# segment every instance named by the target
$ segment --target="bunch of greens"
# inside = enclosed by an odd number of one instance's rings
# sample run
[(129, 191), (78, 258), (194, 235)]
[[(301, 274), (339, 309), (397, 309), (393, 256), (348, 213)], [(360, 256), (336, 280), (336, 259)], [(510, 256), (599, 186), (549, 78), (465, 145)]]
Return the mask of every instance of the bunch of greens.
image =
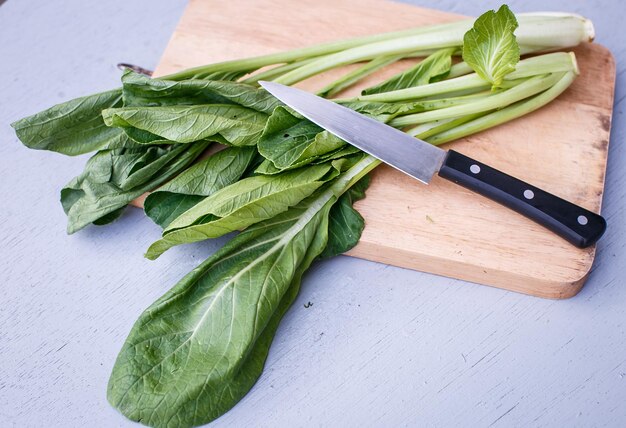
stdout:
[[(320, 90), (321, 95), (332, 96), (385, 66), (408, 57), (426, 57), (402, 72), (352, 98), (335, 100), (351, 108), (437, 145), (501, 124), (541, 107), (563, 92), (578, 73), (573, 53), (555, 52), (520, 60), (520, 54), (574, 46), (593, 37), (591, 24), (580, 16), (547, 14), (513, 15), (505, 5), (496, 12), (489, 11), (476, 20), (419, 28), (320, 45), (293, 51), (199, 67), (154, 80), (126, 70), (119, 89), (72, 100), (12, 124), (25, 146), (73, 155), (96, 152), (79, 175), (61, 191), (61, 201), (68, 218), (69, 234), (91, 223), (101, 225), (115, 220), (130, 201), (151, 190), (144, 204), (146, 214), (163, 229), (162, 237), (149, 247), (146, 256), (152, 260), (173, 246), (218, 237), (233, 231), (244, 231), (186, 276), (139, 317), (117, 359), (108, 387), (108, 400), (128, 418), (153, 426), (193, 426), (211, 421), (230, 409), (247, 393), (261, 373), (277, 325), (297, 294), (303, 274), (315, 259), (343, 253), (357, 244), (365, 222), (351, 204), (364, 196), (368, 183), (367, 173), (380, 163), (286, 108), (256, 84), (260, 79), (292, 84), (332, 68), (359, 62), (363, 64)], [(227, 147), (208, 158), (201, 155), (215, 142)], [(462, 53), (461, 63), (453, 58)]]

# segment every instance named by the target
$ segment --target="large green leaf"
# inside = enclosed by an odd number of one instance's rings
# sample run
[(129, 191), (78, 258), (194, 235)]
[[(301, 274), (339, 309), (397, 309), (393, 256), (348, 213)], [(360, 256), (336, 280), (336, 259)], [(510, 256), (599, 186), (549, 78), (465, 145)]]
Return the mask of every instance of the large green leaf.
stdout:
[(108, 386), (108, 401), (128, 418), (151, 426), (164, 427), (186, 427), (206, 423), (225, 413), (247, 393), (260, 375), (278, 322), (296, 295), (302, 273), (323, 248), (326, 242), (327, 215), (332, 199), (319, 206), (315, 197), (311, 203), (302, 205), (242, 233), (188, 275), (142, 314), (131, 331), (115, 363)]
[(260, 175), (246, 178), (219, 190), (201, 201), (172, 221), (164, 231), (162, 238), (151, 245), (146, 254), (147, 258), (154, 259), (173, 246), (218, 237), (273, 217), (302, 201), (329, 180), (337, 176), (339, 172), (331, 163), (317, 165), (272, 176)]
[(229, 81), (209, 80), (202, 79), (175, 81), (160, 79), (153, 79), (147, 76), (127, 70), (122, 77), (124, 106), (157, 106), (180, 105), (225, 104), (233, 104), (269, 114), (281, 103), (266, 91), (251, 85)]
[(345, 142), (329, 133), (313, 123), (283, 107), (277, 107), (269, 118), (262, 135), (258, 142), (258, 151), (277, 168), (283, 169), (304, 164), (309, 160), (315, 157), (335, 150), (343, 146)]
[(208, 196), (240, 179), (249, 167), (257, 153), (254, 147), (228, 147), (202, 160), (184, 171), (179, 175), (149, 195), (144, 202), (144, 209), (147, 215), (161, 227), (165, 228), (177, 217)]
[(417, 86), (423, 85), (443, 79), (449, 73), (452, 63), (451, 59), (456, 48), (449, 48), (440, 50), (432, 54), (414, 66), (402, 72), (375, 86), (365, 89), (361, 94), (366, 95), (392, 91)]
[(140, 143), (161, 143), (165, 140), (178, 143), (189, 143), (197, 141), (211, 139), (238, 146), (254, 145), (261, 134), (268, 116), (255, 110), (235, 105), (213, 104), (182, 106), (177, 105), (154, 107), (126, 107), (103, 110), (102, 115), (107, 126), (119, 127), (133, 132), (137, 130), (142, 131), (142, 137), (137, 139), (137, 134), (128, 134)]
[(82, 174), (75, 178), (61, 190), (61, 202), (68, 217), (67, 233), (73, 233), (91, 223), (101, 225), (113, 221), (121, 214), (121, 210), (131, 201), (147, 191), (152, 190), (171, 178), (187, 166), (205, 150), (209, 143), (198, 143), (190, 145), (178, 145), (165, 147), (153, 146), (146, 146), (138, 148), (125, 148), (99, 151), (88, 161)]
[(79, 98), (56, 105), (43, 111), (15, 122), (11, 124), (19, 138), (25, 146), (33, 149), (53, 151), (72, 156), (87, 153), (98, 150), (109, 149), (124, 146), (127, 142), (127, 138), (119, 129), (109, 128), (104, 124), (101, 114), (102, 109), (114, 107), (120, 107), (122, 103), (122, 96), (120, 88), (113, 90)]
[[(317, 164), (324, 163), (330, 160), (340, 159), (360, 152), (359, 148), (349, 145), (345, 145), (334, 151), (312, 158), (307, 159), (303, 164)], [(285, 171), (302, 167), (303, 165), (299, 163), (290, 165), (290, 166), (280, 169), (274, 166), (274, 165), (270, 160), (265, 159), (258, 165), (254, 171), (255, 174), (270, 175), (278, 174)]]
[(500, 86), (505, 75), (515, 70), (516, 65), (520, 59), (520, 49), (514, 34), (518, 24), (515, 16), (506, 5), (502, 5), (497, 12), (492, 10), (485, 13), (476, 20), (473, 27), (465, 34), (463, 42), (463, 60), (481, 77), (492, 84), (495, 89)]

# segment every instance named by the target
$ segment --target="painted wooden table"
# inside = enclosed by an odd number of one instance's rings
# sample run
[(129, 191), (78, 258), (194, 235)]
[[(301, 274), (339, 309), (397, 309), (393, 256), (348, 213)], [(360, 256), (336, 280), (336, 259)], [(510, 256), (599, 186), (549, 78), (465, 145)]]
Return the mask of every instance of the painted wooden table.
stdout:
[[(531, 1), (509, 1), (515, 11), (566, 9), (586, 15), (595, 22), (598, 41), (613, 51), (618, 66), (617, 88), (603, 211), (609, 223), (609, 231), (599, 244), (595, 266), (586, 286), (575, 298), (562, 301), (546, 300), (342, 256), (314, 266), (305, 280), (299, 298), (281, 324), (262, 377), (245, 399), (214, 425), (221, 426), (566, 426), (623, 426), (626, 422), (626, 181), (625, 124), (626, 49), (620, 32), (625, 7), (618, 1)], [(75, 0), (57, 3), (28, 0), (0, 2), (0, 193), (2, 197), (0, 251), (0, 426), (131, 426), (105, 400), (106, 383), (117, 352), (138, 313), (224, 242), (219, 240), (174, 250), (152, 263), (141, 256), (159, 230), (137, 210), (131, 210), (118, 222), (105, 228), (92, 227), (68, 238), (64, 231), (65, 217), (58, 202), (58, 189), (81, 170), (85, 160), (26, 150), (19, 143), (7, 123), (60, 101), (118, 85), (119, 72), (113, 64), (124, 61), (154, 68), (184, 7), (186, 1), (83, 2)], [(473, 16), (487, 7), (478, 0), (459, 2), (447, 1), (413, 3)]]

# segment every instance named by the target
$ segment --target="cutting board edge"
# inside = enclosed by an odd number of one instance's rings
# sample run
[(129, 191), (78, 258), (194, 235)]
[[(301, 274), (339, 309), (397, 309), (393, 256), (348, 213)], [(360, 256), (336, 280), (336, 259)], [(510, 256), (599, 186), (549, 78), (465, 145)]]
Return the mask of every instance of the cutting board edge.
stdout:
[(611, 139), (614, 109), (615, 105), (615, 87), (617, 76), (617, 66), (615, 58), (610, 49), (599, 43), (593, 43), (603, 49), (610, 62), (609, 67), (610, 67), (611, 75), (610, 82), (613, 89), (610, 94), (610, 106), (606, 107), (608, 111), (607, 118), (608, 116), (608, 125), (606, 130), (607, 136), (607, 144), (605, 152), (603, 176), (602, 179), (602, 191), (599, 197), (599, 203), (600, 209), (597, 213), (601, 213), (604, 200), (606, 184), (606, 174), (608, 166), (608, 157)]
[[(402, 260), (384, 257), (381, 245), (360, 241), (358, 245), (344, 255), (352, 257), (435, 275), (442, 276), (447, 278), (464, 280), (479, 285), (485, 285), (505, 290), (542, 298), (561, 300), (573, 297), (579, 293), (583, 287), (591, 272), (596, 253), (596, 246), (593, 247), (593, 253), (582, 271), (582, 276), (569, 280), (553, 280), (524, 275), (503, 270), (491, 269), (473, 264), (443, 259), (421, 254), (419, 259), (419, 263), (412, 263), (408, 260), (417, 260), (411, 253), (395, 248), (391, 249), (395, 254), (406, 253)], [(455, 272), (454, 276), (448, 273), (452, 271)]]

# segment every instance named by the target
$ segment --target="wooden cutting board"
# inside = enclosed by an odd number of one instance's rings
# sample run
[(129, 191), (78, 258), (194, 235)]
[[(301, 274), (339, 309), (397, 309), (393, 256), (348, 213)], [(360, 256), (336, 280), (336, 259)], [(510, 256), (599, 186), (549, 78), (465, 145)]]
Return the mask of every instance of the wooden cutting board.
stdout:
[[(375, 170), (367, 197), (356, 205), (366, 220), (366, 227), (360, 242), (348, 255), (544, 297), (563, 298), (575, 295), (583, 286), (594, 260), (595, 248), (577, 249), (536, 224), (497, 204), (437, 177), (427, 187), (385, 165)], [(594, 211), (600, 212), (604, 185), (614, 91), (615, 63), (609, 50), (597, 44), (585, 44), (575, 49), (581, 73), (571, 88), (549, 106), (515, 121), (446, 145)], [(186, 68), (213, 62), (265, 54), (333, 40), (461, 19), (459, 15), (383, 1), (365, 0), (321, 0), (311, 1), (259, 0), (242, 3), (211, 0), (191, 0), (154, 74), (164, 75)], [(344, 69), (329, 72), (302, 83), (300, 87), (313, 91), (343, 73)], [(368, 78), (362, 85), (370, 85), (402, 69), (405, 64)], [(348, 95), (358, 92), (360, 87), (344, 92)]]

